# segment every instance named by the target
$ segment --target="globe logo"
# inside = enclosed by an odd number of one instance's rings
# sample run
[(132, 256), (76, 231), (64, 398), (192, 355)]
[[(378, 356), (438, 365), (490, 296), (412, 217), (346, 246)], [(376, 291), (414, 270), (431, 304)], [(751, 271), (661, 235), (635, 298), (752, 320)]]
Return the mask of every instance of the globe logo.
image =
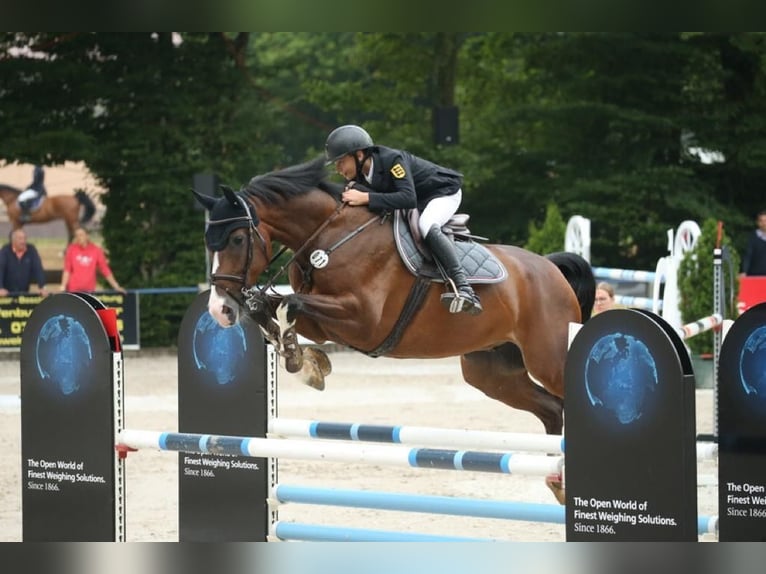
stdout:
[(619, 333), (612, 333), (599, 339), (592, 347), (585, 366), (585, 377), (586, 389), (591, 405), (602, 407), (613, 414), (621, 424), (626, 425), (638, 420), (644, 413), (644, 409), (658, 384), (657, 368), (654, 358), (645, 344), (632, 336)]
[(247, 344), (244, 331), (239, 324), (228, 328), (223, 328), (206, 312), (201, 314), (195, 326), (192, 346), (195, 363), (198, 370), (208, 372), (213, 375), (218, 385), (225, 385), (233, 381), (237, 373), (238, 366), (242, 364), (247, 350)]
[(760, 326), (749, 335), (742, 348), (739, 361), (739, 368), (740, 382), (745, 392), (745, 395), (753, 401), (760, 403), (760, 408), (766, 407), (766, 326)]
[(59, 314), (48, 319), (44, 324), (38, 336), (36, 347), (36, 361), (39, 374), (42, 380), (65, 395), (70, 395), (78, 391), (90, 368), (93, 356), (90, 341), (82, 324), (77, 320), (70, 316)]

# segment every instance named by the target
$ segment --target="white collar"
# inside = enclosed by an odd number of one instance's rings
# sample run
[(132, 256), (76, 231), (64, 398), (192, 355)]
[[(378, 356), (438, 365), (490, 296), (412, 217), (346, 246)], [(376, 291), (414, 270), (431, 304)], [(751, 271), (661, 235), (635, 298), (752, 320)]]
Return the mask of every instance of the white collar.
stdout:
[(374, 162), (372, 156), (370, 156), (370, 166), (368, 174), (364, 174), (364, 171), (363, 173), (364, 177), (368, 184), (371, 184), (372, 180), (372, 176), (374, 167)]

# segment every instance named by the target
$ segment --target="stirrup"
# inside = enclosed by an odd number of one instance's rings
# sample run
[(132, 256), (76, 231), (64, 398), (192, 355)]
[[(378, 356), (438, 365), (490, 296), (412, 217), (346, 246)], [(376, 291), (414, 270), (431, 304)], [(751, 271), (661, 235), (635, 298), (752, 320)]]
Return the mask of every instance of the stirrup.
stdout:
[(447, 308), (450, 313), (454, 314), (462, 312), (466, 312), (472, 315), (479, 315), (483, 310), (477, 297), (471, 297), (464, 293), (459, 293), (449, 292), (441, 295), (440, 299), (443, 305)]

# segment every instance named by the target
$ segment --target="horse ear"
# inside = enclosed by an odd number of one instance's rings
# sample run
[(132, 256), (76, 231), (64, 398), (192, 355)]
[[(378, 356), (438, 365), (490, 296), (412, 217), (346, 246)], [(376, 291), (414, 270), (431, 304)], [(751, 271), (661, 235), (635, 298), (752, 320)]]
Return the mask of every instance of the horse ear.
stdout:
[(200, 193), (193, 189), (192, 188), (192, 192), (197, 200), (203, 207), (209, 211), (211, 211), (217, 200), (213, 197), (205, 194)]
[(239, 200), (235, 193), (233, 189), (227, 186), (220, 186), (226, 198), (232, 206), (238, 207), (240, 205)]

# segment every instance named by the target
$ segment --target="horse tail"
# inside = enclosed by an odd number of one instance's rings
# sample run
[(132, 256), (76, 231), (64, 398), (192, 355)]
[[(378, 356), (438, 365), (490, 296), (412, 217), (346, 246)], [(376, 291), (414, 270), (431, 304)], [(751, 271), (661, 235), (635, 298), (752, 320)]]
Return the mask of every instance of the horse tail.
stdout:
[(90, 196), (83, 190), (76, 190), (75, 195), (84, 209), (83, 214), (79, 223), (84, 224), (90, 221), (96, 213), (96, 207)]
[(545, 256), (555, 264), (566, 278), (575, 293), (580, 306), (582, 319), (583, 323), (590, 318), (595, 300), (596, 282), (591, 266), (587, 260), (577, 254), (569, 252), (555, 252)]

